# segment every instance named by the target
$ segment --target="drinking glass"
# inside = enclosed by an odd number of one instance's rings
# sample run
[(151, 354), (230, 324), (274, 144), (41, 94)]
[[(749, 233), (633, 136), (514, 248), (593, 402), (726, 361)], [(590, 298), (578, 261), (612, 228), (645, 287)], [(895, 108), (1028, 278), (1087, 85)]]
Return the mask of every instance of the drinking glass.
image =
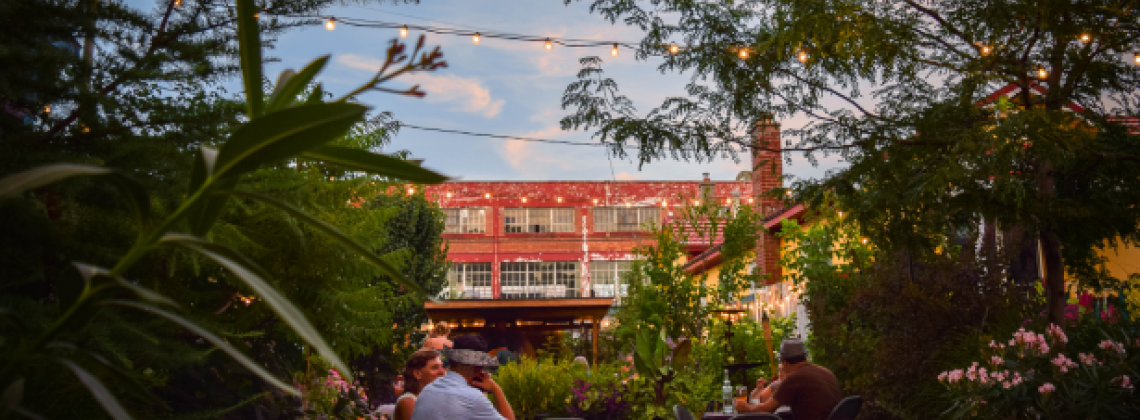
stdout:
[(746, 386), (740, 385), (735, 388), (735, 400), (743, 402), (747, 402), (748, 396), (748, 390)]

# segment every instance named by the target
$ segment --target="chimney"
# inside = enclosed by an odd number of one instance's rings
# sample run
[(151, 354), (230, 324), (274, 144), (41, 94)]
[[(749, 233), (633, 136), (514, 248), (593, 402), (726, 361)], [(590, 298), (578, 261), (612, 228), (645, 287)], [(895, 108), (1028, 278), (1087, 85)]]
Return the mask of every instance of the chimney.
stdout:
[[(757, 210), (763, 218), (767, 218), (780, 209), (779, 199), (762, 195), (774, 189), (782, 188), (782, 163), (780, 125), (774, 121), (770, 114), (757, 119), (752, 131), (752, 192), (757, 204)], [(773, 233), (764, 232), (756, 243), (756, 268), (760, 274), (767, 274), (766, 283), (770, 284), (782, 282), (782, 270), (779, 264), (779, 253), (780, 241)]]
[(705, 172), (707, 173), (703, 173), (703, 179), (699, 187), (701, 199), (706, 201), (714, 199), (715, 189), (715, 184), (711, 180), (710, 173)]

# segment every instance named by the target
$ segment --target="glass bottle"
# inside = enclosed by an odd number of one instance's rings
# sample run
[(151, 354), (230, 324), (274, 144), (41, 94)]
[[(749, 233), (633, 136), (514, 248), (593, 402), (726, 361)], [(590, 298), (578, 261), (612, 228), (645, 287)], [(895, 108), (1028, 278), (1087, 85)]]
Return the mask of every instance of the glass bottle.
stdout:
[(722, 394), (723, 414), (733, 414), (735, 413), (733, 401), (733, 387), (731, 384), (729, 377), (729, 372), (726, 368), (725, 373), (725, 377), (722, 388)]

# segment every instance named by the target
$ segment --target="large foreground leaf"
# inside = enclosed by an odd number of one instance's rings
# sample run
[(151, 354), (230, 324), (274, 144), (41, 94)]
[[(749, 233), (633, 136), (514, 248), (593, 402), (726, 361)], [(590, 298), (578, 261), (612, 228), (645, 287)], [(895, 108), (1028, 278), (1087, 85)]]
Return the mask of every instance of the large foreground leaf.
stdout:
[(24, 171), (12, 174), (0, 179), (0, 198), (16, 196), (25, 192), (48, 185), (73, 176), (104, 176), (119, 190), (141, 227), (149, 216), (150, 206), (149, 197), (146, 191), (139, 183), (123, 173), (110, 168), (87, 165), (61, 163), (41, 166)]
[(303, 157), (343, 166), (349, 169), (392, 178), (405, 181), (426, 184), (435, 184), (447, 181), (447, 177), (408, 161), (393, 157), (348, 147), (328, 145), (303, 153)]
[(178, 315), (150, 305), (132, 301), (115, 300), (107, 302), (109, 304), (133, 308), (158, 315), (175, 323), (208, 341), (220, 350), (261, 378), (272, 385), (291, 394), (299, 396), (300, 392), (279, 379), (265, 369), (259, 364), (248, 357), (228, 343), (208, 330)]
[(253, 290), (257, 297), (266, 302), (283, 321), (287, 324), (322, 357), (328, 361), (344, 375), (351, 380), (352, 372), (331, 347), (325, 342), (316, 329), (300, 311), (274, 288), (264, 280), (271, 276), (256, 264), (230, 248), (189, 235), (171, 233), (164, 236), (160, 242), (185, 248), (206, 256), (236, 275)]
[(131, 416), (108, 389), (94, 376), (77, 364), (67, 359), (60, 359), (60, 363), (66, 366), (73, 371), (81, 382), (111, 417), (117, 420), (132, 420)]
[(363, 119), (366, 109), (363, 105), (348, 103), (319, 103), (298, 106), (277, 111), (239, 127), (221, 149), (218, 157), (214, 176), (223, 177), (234, 176), (255, 169), (262, 164), (294, 157), (302, 153), (324, 145), (343, 136), (357, 123)]
[(291, 216), (321, 231), (347, 248), (353, 251), (378, 268), (381, 272), (389, 277), (409, 291), (424, 296), (428, 296), (427, 292), (418, 284), (413, 282), (405, 277), (395, 268), (381, 258), (372, 250), (368, 249), (343, 233), (335, 227), (287, 203), (265, 195), (242, 191), (233, 191), (233, 196), (244, 197), (254, 199), (277, 208), (287, 213)]
[[(266, 106), (265, 112), (271, 113), (288, 107), (297, 101), (297, 97), (303, 90), (327, 64), (330, 56), (326, 55), (315, 60), (304, 68), (298, 73), (280, 80)], [(283, 77), (287, 74), (283, 72)]]

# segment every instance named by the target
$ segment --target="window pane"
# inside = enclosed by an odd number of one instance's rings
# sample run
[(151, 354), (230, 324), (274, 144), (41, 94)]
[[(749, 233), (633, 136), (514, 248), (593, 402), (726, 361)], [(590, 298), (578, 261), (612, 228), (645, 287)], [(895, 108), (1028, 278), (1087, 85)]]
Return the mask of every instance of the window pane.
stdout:
[(442, 209), (445, 215), (445, 229), (444, 233), (485, 233), (485, 218), (486, 210), (481, 208), (453, 208), (451, 209)]
[(592, 209), (595, 232), (637, 232), (646, 231), (650, 223), (659, 223), (661, 217), (660, 210), (655, 207), (611, 207), (609, 208), (596, 208)]

